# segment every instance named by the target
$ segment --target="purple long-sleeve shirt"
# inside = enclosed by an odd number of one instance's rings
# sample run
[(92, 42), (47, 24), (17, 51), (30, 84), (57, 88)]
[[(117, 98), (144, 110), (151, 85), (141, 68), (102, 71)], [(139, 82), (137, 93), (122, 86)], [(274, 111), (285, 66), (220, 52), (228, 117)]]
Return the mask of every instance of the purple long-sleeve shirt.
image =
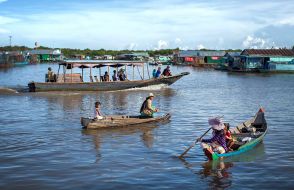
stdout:
[(227, 153), (228, 148), (227, 148), (225, 136), (222, 134), (216, 134), (210, 139), (202, 139), (202, 142), (209, 143), (216, 142), (224, 148)]

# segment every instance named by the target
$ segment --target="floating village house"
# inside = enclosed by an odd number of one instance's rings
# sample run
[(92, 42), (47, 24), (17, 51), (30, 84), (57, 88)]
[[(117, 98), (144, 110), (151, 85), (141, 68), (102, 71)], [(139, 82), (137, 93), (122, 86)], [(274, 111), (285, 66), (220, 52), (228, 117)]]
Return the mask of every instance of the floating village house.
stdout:
[(153, 56), (155, 57), (155, 61), (161, 62), (162, 63), (166, 63), (170, 61), (171, 61), (173, 56), (171, 54), (170, 56), (166, 55), (155, 55), (157, 56)]
[(238, 69), (246, 71), (256, 70), (263, 71), (270, 71), (277, 72), (290, 71), (294, 71), (294, 50), (292, 49), (244, 49), (241, 54), (240, 57), (240, 62), (238, 63), (234, 63), (234, 69)]
[(117, 59), (122, 60), (148, 60), (149, 58), (149, 54), (146, 52), (132, 52), (134, 53), (125, 54), (121, 54), (117, 56)]
[(19, 51), (12, 51), (8, 52), (0, 52), (0, 67), (6, 67), (8, 65), (14, 64), (16, 63), (25, 62), (25, 54), (24, 56), (23, 52)]
[(223, 58), (226, 52), (224, 51), (204, 50), (180, 50), (174, 54), (174, 60), (179, 64), (184, 64), (202, 67), (214, 67), (219, 64), (224, 63), (225, 61)]
[(41, 49), (34, 49), (36, 50), (32, 50), (26, 51), (26, 55), (28, 56), (31, 63), (51, 62), (61, 61), (63, 57), (62, 58), (61, 50), (57, 49), (51, 49), (47, 50)]

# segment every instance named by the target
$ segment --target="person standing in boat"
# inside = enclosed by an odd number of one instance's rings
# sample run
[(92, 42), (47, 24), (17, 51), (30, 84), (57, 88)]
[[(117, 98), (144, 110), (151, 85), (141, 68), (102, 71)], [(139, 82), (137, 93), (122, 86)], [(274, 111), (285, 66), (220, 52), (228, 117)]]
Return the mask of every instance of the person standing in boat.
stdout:
[(153, 117), (153, 115), (154, 113), (159, 111), (159, 109), (155, 108), (152, 104), (152, 102), (154, 98), (153, 92), (152, 94), (151, 92), (147, 98), (146, 98), (141, 107), (140, 112), (141, 116), (146, 117)]
[(228, 148), (226, 142), (226, 138), (224, 130), (225, 126), (221, 120), (221, 119), (217, 117), (215, 118), (209, 119), (208, 123), (212, 126), (213, 132), (213, 137), (209, 139), (204, 139), (200, 138), (199, 137), (198, 142), (202, 142), (201, 145), (202, 147), (205, 151), (216, 152), (220, 154), (222, 154), (228, 151)]
[(98, 100), (96, 103), (95, 101), (95, 108), (94, 112), (95, 116), (94, 119), (100, 120), (103, 119), (103, 118), (102, 114), (100, 110), (101, 104)]

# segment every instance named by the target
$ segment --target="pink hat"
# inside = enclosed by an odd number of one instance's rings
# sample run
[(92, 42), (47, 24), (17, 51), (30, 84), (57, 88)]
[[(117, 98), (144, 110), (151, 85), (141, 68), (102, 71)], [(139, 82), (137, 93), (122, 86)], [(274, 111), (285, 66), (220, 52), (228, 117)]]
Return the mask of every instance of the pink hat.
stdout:
[(216, 118), (210, 118), (208, 121), (209, 125), (211, 125), (213, 129), (217, 130), (221, 130), (225, 128), (225, 127), (222, 120), (218, 117), (214, 117)]

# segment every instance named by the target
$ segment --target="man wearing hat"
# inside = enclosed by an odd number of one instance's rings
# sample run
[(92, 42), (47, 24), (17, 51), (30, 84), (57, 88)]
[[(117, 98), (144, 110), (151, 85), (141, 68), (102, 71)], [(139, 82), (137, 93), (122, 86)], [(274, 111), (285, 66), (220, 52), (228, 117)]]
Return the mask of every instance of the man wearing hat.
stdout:
[[(215, 151), (221, 154), (222, 154), (228, 151), (228, 149), (226, 143), (226, 139), (224, 131), (225, 126), (221, 119), (218, 117), (214, 118), (212, 118), (208, 120), (209, 125), (211, 125), (213, 130), (213, 137), (209, 139), (198, 139), (199, 142), (203, 142), (201, 144), (202, 148), (211, 151)], [(206, 144), (209, 143), (210, 143), (210, 145)]]
[(153, 117), (153, 114), (154, 112), (158, 112), (160, 110), (158, 109), (153, 106), (152, 107), (152, 102), (154, 97), (153, 93), (149, 93), (149, 95), (145, 100), (142, 105), (140, 111), (141, 116), (146, 117)]

